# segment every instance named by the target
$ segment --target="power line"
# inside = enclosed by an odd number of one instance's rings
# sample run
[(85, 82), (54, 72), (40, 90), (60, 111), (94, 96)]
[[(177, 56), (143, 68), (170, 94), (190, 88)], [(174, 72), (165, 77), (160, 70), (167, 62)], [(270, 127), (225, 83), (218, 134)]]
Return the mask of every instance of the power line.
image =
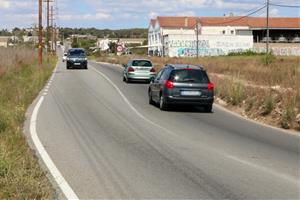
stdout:
[(217, 25), (221, 24), (225, 24), (241, 20), (250, 16), (262, 10), (268, 6), (266, 5), (264, 5), (264, 6), (252, 12), (247, 15), (239, 17), (235, 19), (230, 20), (222, 22), (217, 22), (213, 23), (205, 22), (205, 24), (212, 24), (210, 25), (219, 24)]
[[(205, 24), (212, 25), (218, 25), (225, 24), (241, 20), (255, 14), (260, 11), (267, 7), (267, 5), (265, 2), (262, 7), (256, 8), (253, 12), (253, 8), (247, 12), (245, 13), (249, 13), (249, 14), (242, 16), (239, 17), (234, 19), (222, 22), (213, 22), (215, 23), (204, 22)], [(196, 27), (196, 26), (198, 22), (199, 18), (197, 17), (196, 21), (197, 22), (192, 25), (186, 28), (191, 28)], [(189, 31), (191, 30), (188, 30), (190, 29), (186, 30), (183, 32)]]
[(282, 7), (293, 8), (300, 8), (300, 6), (290, 5), (278, 4), (270, 3), (270, 5), (278, 7)]

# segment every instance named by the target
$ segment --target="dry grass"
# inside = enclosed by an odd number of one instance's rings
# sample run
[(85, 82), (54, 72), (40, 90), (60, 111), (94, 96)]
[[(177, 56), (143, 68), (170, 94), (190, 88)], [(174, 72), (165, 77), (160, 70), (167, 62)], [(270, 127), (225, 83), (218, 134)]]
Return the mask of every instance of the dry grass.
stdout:
[(37, 55), (33, 50), (29, 50), (25, 48), (0, 48), (0, 61), (1, 59), (0, 66), (0, 76), (4, 74), (5, 73), (10, 73), (17, 69), (17, 68), (27, 64), (31, 64), (34, 60), (37, 60)]
[[(239, 107), (243, 114), (248, 117), (255, 119), (277, 126), (288, 128), (300, 129), (299, 125), (295, 123), (296, 115), (300, 113), (300, 57), (274, 57), (270, 65), (265, 65), (265, 56), (223, 56), (219, 57), (187, 58), (171, 58), (149, 57), (152, 61), (158, 70), (167, 63), (202, 64), (209, 73), (212, 80), (216, 86), (216, 96), (228, 102), (229, 107)], [(127, 63), (129, 59), (137, 57), (138, 56), (123, 56), (119, 57), (111, 56), (102, 56), (95, 59), (105, 62), (121, 64)]]
[(26, 49), (0, 49), (1, 64), (0, 89), (0, 199), (52, 199), (54, 194), (52, 187), (45, 173), (40, 167), (33, 153), (28, 146), (27, 142), (22, 132), (26, 109), (31, 103), (43, 86), (50, 75), (56, 62), (56, 58), (51, 58), (51, 62), (41, 67), (37, 67), (36, 60), (36, 52)]

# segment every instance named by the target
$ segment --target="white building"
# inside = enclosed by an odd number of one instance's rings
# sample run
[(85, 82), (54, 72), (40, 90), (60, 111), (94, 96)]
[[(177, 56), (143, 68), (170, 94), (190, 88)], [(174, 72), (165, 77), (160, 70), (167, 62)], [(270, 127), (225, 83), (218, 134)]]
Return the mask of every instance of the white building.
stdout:
[[(196, 56), (196, 27), (198, 26), (200, 45), (201, 48), (201, 41), (208, 40), (208, 45), (198, 50), (203, 52), (199, 54), (202, 55), (215, 55), (215, 53), (202, 54), (205, 52), (223, 52), (222, 55), (233, 51), (237, 51), (249, 49), (253, 48), (253, 42), (258, 42), (262, 41), (265, 35), (266, 20), (264, 18), (248, 17), (244, 18), (228, 16), (230, 17), (159, 17), (151, 20), (148, 31), (148, 53), (151, 55), (155, 55), (178, 56), (178, 55), (169, 53), (174, 52), (173, 46), (167, 46), (176, 39), (178, 43), (186, 44), (180, 48), (186, 48), (186, 51), (191, 52), (187, 54), (191, 56)], [(270, 33), (274, 40), (274, 41), (283, 35), (291, 41), (296, 37), (300, 29), (300, 18), (270, 18)], [(188, 42), (191, 46), (186, 46)]]
[(6, 47), (4, 48), (8, 47), (8, 42), (9, 44), (10, 37), (6, 36), (0, 36), (0, 47)]

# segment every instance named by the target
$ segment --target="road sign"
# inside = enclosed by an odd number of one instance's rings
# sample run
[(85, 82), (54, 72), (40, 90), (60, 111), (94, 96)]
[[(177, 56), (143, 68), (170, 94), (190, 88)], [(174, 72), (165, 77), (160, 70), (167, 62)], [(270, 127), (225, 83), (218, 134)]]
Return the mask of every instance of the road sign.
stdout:
[(123, 52), (123, 46), (119, 45), (117, 47), (117, 52)]

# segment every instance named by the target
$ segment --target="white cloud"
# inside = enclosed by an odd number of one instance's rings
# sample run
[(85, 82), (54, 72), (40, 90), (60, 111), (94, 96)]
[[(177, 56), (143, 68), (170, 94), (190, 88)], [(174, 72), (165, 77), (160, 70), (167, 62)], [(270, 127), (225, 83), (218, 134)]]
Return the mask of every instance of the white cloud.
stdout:
[(64, 14), (59, 16), (60, 19), (63, 20), (69, 21), (72, 20), (93, 20), (91, 21), (96, 20), (107, 20), (112, 19), (112, 16), (109, 14), (101, 13), (97, 13), (93, 15), (91, 14)]
[[(59, 18), (60, 25), (79, 26), (103, 26), (103, 28), (108, 27), (122, 27), (125, 25), (135, 27), (147, 26), (150, 18), (154, 18), (157, 16), (221, 16), (225, 13), (237, 13), (240, 15), (245, 15), (249, 10), (253, 10), (263, 5), (264, 1), (258, 0), (115, 0), (111, 1), (105, 0), (55, 0), (59, 9)], [(0, 0), (0, 10), (1, 14), (0, 23), (0, 28), (6, 28), (8, 23), (10, 28), (18, 25), (23, 24), (23, 26), (28, 26), (37, 21), (37, 0)], [(271, 16), (278, 16), (282, 15), (295, 16), (292, 9), (272, 7), (270, 11)], [(286, 0), (285, 4), (296, 5), (300, 0)], [(262, 15), (262, 13), (266, 11), (264, 9), (256, 14), (256, 16)], [(32, 20), (23, 20), (22, 16), (26, 16)], [(275, 3), (282, 2), (281, 0), (271, 0)]]
[(270, 16), (273, 17), (279, 17), (280, 15), (279, 14), (279, 10), (276, 8), (274, 8), (270, 10)]
[(11, 7), (11, 3), (9, 1), (5, 0), (0, 0), (0, 9), (9, 9)]

